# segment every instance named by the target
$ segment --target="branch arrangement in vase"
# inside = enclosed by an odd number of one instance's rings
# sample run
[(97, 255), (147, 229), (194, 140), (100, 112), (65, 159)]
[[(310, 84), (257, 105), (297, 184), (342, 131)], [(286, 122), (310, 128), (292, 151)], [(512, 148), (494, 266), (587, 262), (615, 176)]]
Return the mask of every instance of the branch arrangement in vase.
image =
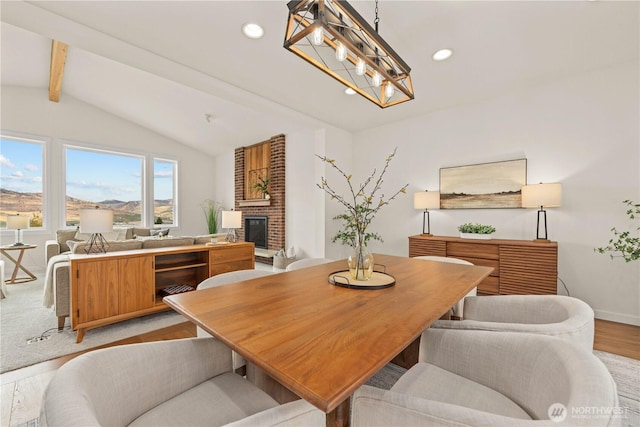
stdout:
[[(615, 257), (622, 257), (626, 262), (630, 262), (640, 258), (640, 237), (636, 236), (632, 236), (630, 231), (619, 232), (614, 226), (611, 230), (614, 234), (614, 237), (609, 240), (609, 244), (606, 246), (593, 249), (602, 254), (609, 253), (612, 259)], [(630, 220), (640, 220), (640, 205), (630, 200), (625, 200), (624, 202), (628, 207), (626, 213)], [(640, 230), (640, 226), (636, 226), (636, 232)]]
[(352, 268), (352, 277), (357, 280), (367, 280), (371, 275), (373, 267), (373, 257), (364, 266), (363, 255), (366, 245), (371, 239), (382, 241), (380, 234), (368, 232), (367, 229), (380, 209), (387, 205), (401, 193), (406, 193), (407, 183), (391, 196), (386, 198), (382, 190), (383, 178), (397, 150), (397, 147), (385, 160), (385, 165), (378, 176), (376, 168), (363, 183), (353, 186), (352, 175), (344, 172), (340, 167), (335, 164), (335, 160), (322, 156), (316, 155), (319, 159), (328, 164), (346, 179), (349, 189), (349, 193), (346, 198), (333, 189), (324, 177), (321, 178), (321, 183), (316, 185), (347, 209), (344, 213), (334, 218), (343, 220), (344, 225), (333, 238), (333, 242), (339, 241), (343, 244), (347, 244), (360, 250), (358, 254), (354, 273)]

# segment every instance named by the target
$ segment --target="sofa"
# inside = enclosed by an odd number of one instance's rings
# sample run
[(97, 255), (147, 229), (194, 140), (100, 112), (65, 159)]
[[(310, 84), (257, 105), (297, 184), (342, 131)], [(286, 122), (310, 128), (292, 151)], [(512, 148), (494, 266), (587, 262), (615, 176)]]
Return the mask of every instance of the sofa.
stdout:
[[(66, 318), (70, 313), (70, 271), (69, 254), (83, 254), (87, 243), (88, 236), (80, 234), (77, 229), (65, 229), (56, 231), (56, 240), (47, 240), (45, 244), (46, 268), (43, 301), (43, 305), (48, 308), (53, 307), (58, 320), (58, 329), (62, 331)], [(112, 232), (103, 234), (109, 245), (108, 252), (131, 250), (152, 249), (164, 247), (185, 246), (211, 242), (216, 236), (208, 235), (185, 237), (179, 237), (169, 236), (165, 229), (155, 228), (140, 228), (131, 227), (116, 229)]]

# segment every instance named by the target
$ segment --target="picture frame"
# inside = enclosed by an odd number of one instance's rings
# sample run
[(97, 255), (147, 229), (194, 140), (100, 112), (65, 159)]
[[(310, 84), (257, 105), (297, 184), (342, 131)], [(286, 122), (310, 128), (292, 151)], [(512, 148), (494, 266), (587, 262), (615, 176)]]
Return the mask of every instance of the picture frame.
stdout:
[(521, 189), (526, 184), (527, 166), (526, 158), (504, 161), (443, 168), (440, 169), (440, 209), (491, 209), (522, 208)]

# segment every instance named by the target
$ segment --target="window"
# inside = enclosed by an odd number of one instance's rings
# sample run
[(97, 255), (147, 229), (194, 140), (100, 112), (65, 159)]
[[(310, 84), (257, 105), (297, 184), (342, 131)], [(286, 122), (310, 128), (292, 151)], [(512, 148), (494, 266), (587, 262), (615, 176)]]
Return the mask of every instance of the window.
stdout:
[(155, 224), (164, 224), (175, 225), (176, 221), (176, 198), (175, 198), (177, 162), (168, 160), (154, 159), (153, 167), (154, 203), (153, 215)]
[(66, 147), (66, 197), (65, 222), (67, 226), (74, 226), (79, 224), (79, 209), (97, 206), (114, 210), (114, 224), (144, 225), (143, 183), (144, 169), (144, 157), (75, 147)]
[(6, 228), (6, 219), (8, 215), (29, 215), (31, 228), (43, 228), (44, 220), (43, 185), (44, 141), (32, 140), (23, 138), (0, 136), (0, 228)]

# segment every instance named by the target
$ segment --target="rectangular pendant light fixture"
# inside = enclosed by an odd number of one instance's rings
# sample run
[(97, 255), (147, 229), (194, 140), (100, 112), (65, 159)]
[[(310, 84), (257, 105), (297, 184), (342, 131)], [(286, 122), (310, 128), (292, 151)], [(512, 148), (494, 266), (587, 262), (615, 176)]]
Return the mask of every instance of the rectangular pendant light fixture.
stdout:
[(293, 0), (288, 3), (289, 14), (284, 43), (284, 47), (382, 108), (392, 106), (413, 99), (414, 95), (410, 74), (411, 69), (347, 1), (335, 0)]

